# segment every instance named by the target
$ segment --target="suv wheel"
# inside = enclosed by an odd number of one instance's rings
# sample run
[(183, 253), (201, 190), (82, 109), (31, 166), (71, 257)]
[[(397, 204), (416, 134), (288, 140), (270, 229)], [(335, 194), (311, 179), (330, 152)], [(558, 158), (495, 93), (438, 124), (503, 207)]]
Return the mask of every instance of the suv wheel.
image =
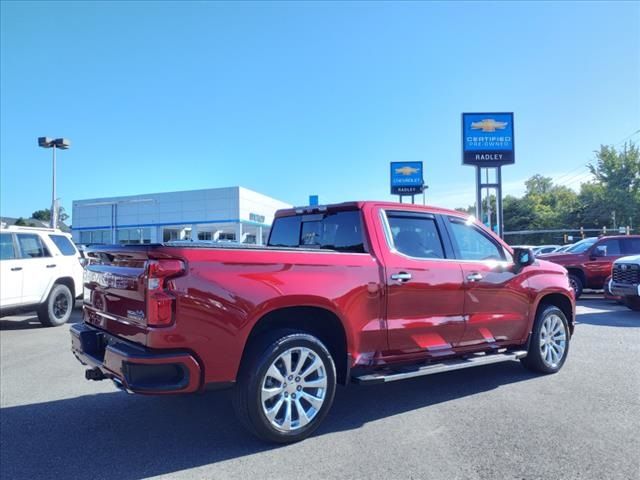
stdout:
[(52, 326), (59, 326), (65, 324), (70, 318), (74, 304), (74, 300), (70, 290), (65, 284), (56, 284), (52, 289), (45, 303), (41, 305), (38, 311), (39, 320), (43, 326), (51, 327)]
[(526, 368), (543, 373), (555, 373), (561, 369), (567, 357), (570, 338), (567, 319), (562, 311), (558, 307), (551, 305), (542, 305), (538, 312), (529, 344), (528, 354), (521, 361)]
[(640, 311), (640, 297), (629, 296), (625, 296), (627, 297), (624, 297), (624, 304), (630, 309), (634, 311)]
[(580, 277), (574, 274), (569, 274), (569, 282), (571, 287), (574, 291), (575, 299), (577, 299), (581, 296), (583, 289), (583, 283)]
[(336, 383), (335, 365), (330, 353), (320, 341), (312, 335), (281, 330), (259, 340), (250, 350), (246, 359), (243, 363), (234, 394), (234, 407), (239, 418), (246, 428), (259, 438), (268, 441), (280, 443), (289, 443), (302, 440), (312, 434), (327, 414), (333, 402)]

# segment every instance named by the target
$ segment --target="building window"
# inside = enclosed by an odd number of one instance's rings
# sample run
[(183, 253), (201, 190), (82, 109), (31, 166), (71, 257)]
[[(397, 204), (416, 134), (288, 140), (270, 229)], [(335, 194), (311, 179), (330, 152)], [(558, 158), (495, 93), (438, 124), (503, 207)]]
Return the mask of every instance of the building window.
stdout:
[(198, 233), (198, 240), (209, 241), (213, 240), (212, 239), (212, 232), (201, 231), (199, 232)]
[(179, 236), (180, 232), (179, 230), (171, 229), (164, 229), (163, 232), (163, 242), (167, 242), (179, 240)]
[(81, 231), (79, 236), (80, 240), (79, 243), (87, 245), (98, 244), (112, 244), (111, 230), (89, 230), (87, 231)]
[(234, 241), (236, 240), (236, 236), (235, 233), (225, 233), (223, 232), (219, 234), (218, 240), (221, 241)]
[(150, 243), (151, 239), (151, 233), (150, 228), (133, 228), (129, 229), (117, 229), (117, 242), (120, 244), (146, 244)]

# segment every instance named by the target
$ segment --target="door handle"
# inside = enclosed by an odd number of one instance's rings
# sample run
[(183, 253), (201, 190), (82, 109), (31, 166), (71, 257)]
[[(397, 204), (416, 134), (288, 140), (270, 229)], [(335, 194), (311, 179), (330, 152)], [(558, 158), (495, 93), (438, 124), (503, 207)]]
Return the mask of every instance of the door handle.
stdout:
[(45, 267), (47, 268), (52, 268), (56, 267), (56, 264), (50, 264)]
[(412, 275), (410, 273), (404, 272), (398, 272), (400, 273), (393, 274), (391, 275), (391, 279), (395, 281), (398, 281), (402, 283), (406, 282), (412, 279)]
[(22, 269), (22, 267), (15, 267), (11, 268), (11, 271), (21, 271)]
[(477, 282), (483, 279), (483, 275), (477, 272), (473, 272), (475, 273), (472, 273), (467, 276), (467, 280), (470, 282)]

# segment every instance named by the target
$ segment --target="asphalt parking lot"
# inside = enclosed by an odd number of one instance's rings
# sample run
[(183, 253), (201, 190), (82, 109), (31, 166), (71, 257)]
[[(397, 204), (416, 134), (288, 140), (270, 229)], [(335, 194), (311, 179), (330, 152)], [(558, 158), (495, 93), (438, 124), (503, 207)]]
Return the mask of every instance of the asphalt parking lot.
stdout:
[[(338, 390), (334, 407), (316, 435), (302, 443), (286, 446), (266, 445), (246, 434), (234, 417), (226, 392), (178, 397), (149, 397), (126, 395), (107, 382), (85, 382), (82, 367), (70, 353), (68, 327), (43, 329), (30, 314), (0, 319), (1, 374), (0, 447), (0, 477), (8, 479), (58, 478), (133, 479), (153, 477), (202, 479), (324, 478), (541, 479), (640, 479), (640, 314), (594, 296), (579, 301), (577, 329), (566, 365), (557, 376), (537, 376), (513, 362), (436, 375), (379, 386), (350, 386)], [(71, 321), (79, 321), (79, 309)]]

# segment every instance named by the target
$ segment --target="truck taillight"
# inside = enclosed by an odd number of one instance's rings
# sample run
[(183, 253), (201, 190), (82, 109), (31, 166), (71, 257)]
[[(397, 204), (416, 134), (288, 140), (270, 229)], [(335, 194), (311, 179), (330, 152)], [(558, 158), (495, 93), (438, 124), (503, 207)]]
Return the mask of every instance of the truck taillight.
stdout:
[(167, 280), (184, 272), (186, 268), (183, 261), (171, 259), (164, 259), (162, 260), (149, 260), (147, 263), (147, 308), (146, 312), (147, 322), (148, 326), (166, 326), (173, 323), (173, 315), (175, 298), (171, 293), (167, 291), (165, 284)]

